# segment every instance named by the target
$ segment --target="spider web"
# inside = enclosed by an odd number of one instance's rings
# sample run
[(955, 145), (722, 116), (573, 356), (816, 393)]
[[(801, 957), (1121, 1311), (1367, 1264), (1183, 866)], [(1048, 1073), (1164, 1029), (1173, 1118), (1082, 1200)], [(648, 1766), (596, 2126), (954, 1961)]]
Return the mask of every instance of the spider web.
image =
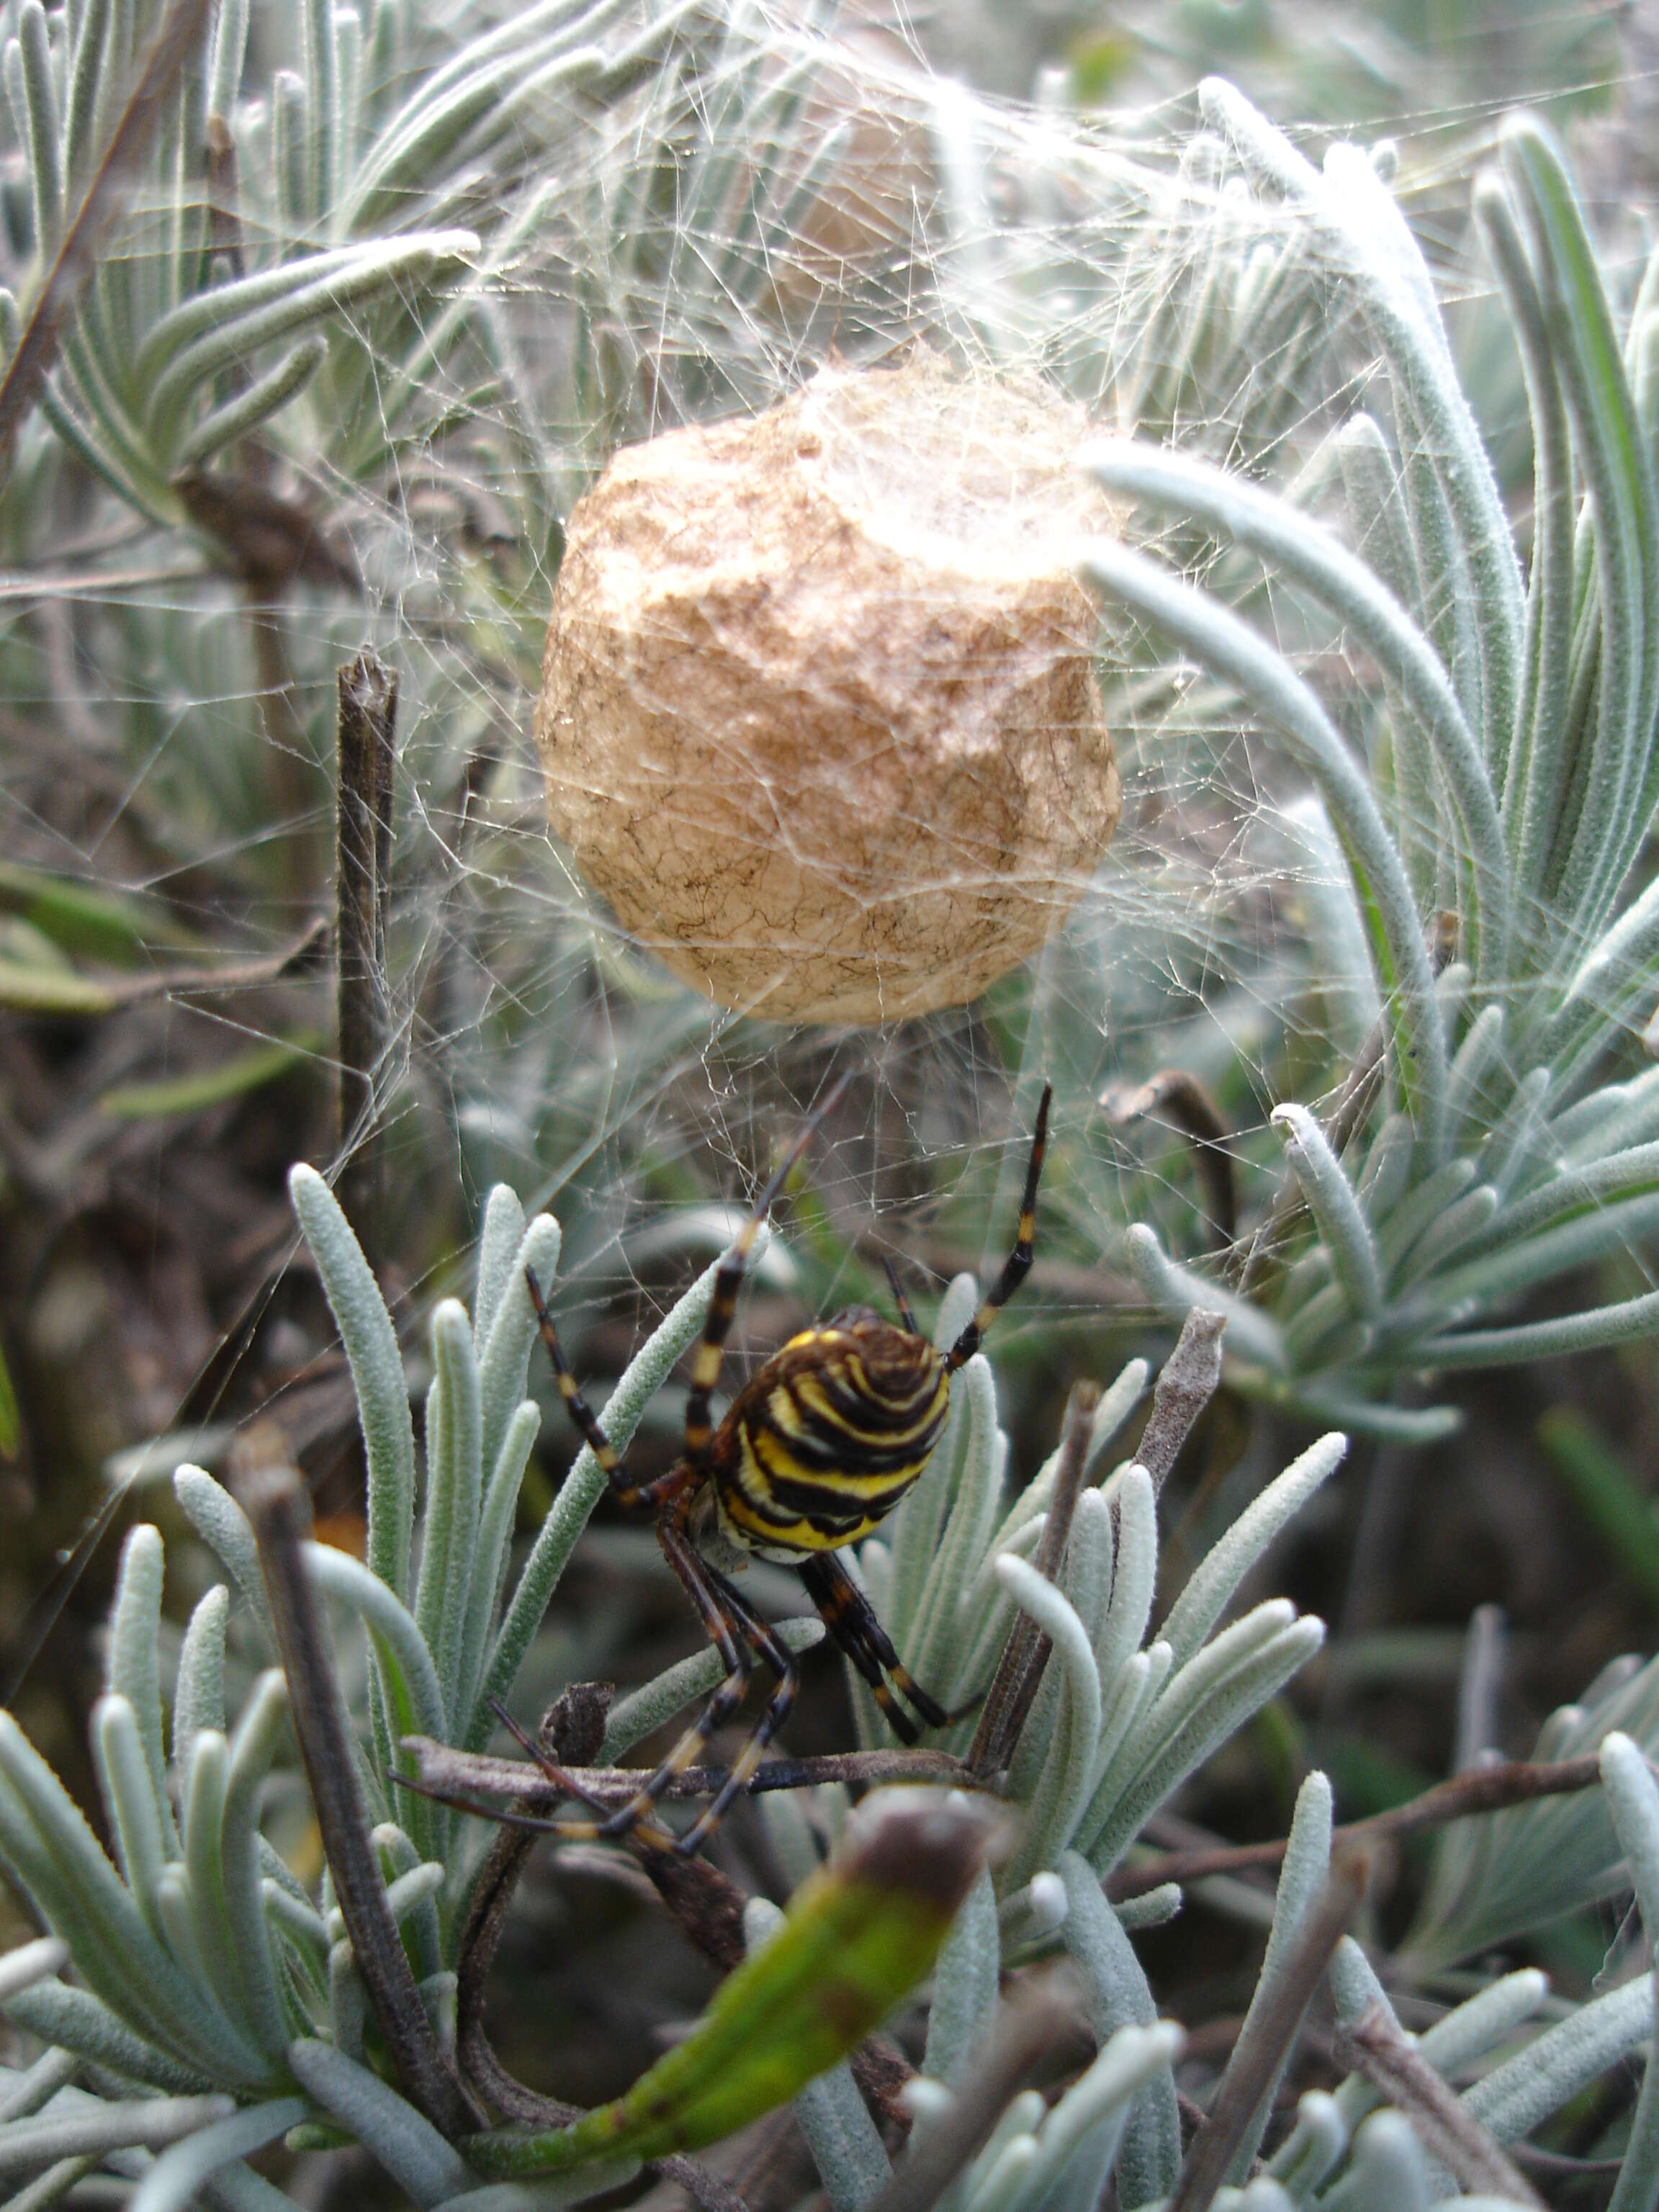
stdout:
[[(885, 1030), (793, 1030), (712, 1006), (634, 947), (548, 834), (530, 724), (562, 518), (611, 451), (670, 428), (759, 412), (824, 363), (887, 362), (920, 337), (969, 372), (1042, 379), (1105, 429), (1134, 431), (1250, 472), (1332, 520), (1331, 433), (1359, 407), (1395, 422), (1389, 382), (1351, 293), (1304, 230), (1197, 129), (1187, 100), (1080, 117), (1045, 79), (1035, 104), (992, 99), (931, 72), (909, 25), (823, 27), (811, 11), (747, 8), (592, 106), (533, 76), (501, 90), (498, 133), (467, 185), (483, 246), (423, 360), (381, 365), (382, 323), (344, 311), (340, 343), (363, 349), (375, 420), (336, 421), (307, 397), (274, 419), (260, 464), (362, 572), (361, 600), (299, 584), (262, 617), (185, 533), (134, 515), (34, 424), (9, 501), (0, 799), (7, 852), (21, 866), (132, 902), (129, 975), (279, 952), (329, 903), (334, 670), (367, 641), (398, 669), (400, 757), (385, 1056), (375, 1079), (387, 1212), (379, 1258), (408, 1320), (458, 1283), (486, 1190), (502, 1178), (565, 1227), (557, 1310), (578, 1371), (616, 1373), (629, 1337), (723, 1243), (774, 1157), (836, 1070), (855, 1073), (733, 1340), (735, 1370), (791, 1316), (866, 1294), (876, 1249), (901, 1255), (925, 1319), (944, 1280), (1006, 1251), (1036, 1087), (1052, 1073), (1060, 1097), (1035, 1292), (999, 1335), (1062, 1320), (1085, 1330), (1091, 1366), (1159, 1335), (1122, 1267), (1123, 1229), (1146, 1219), (1186, 1258), (1218, 1239), (1188, 1145), (1166, 1118), (1115, 1127), (1095, 1100), (1172, 1065), (1199, 1079), (1221, 1110), (1246, 1212), (1268, 1201), (1282, 1158), (1266, 1117), (1281, 1099), (1328, 1099), (1370, 1025), (1371, 995), (1330, 824), (1285, 756), (1216, 686), (1125, 632), (1106, 655), (1105, 702), (1126, 793), (1111, 849), (1063, 889), (1048, 948), (970, 1006)], [(215, 993), (173, 990), (30, 1047), (7, 1097), (8, 1164), (33, 1215), (11, 1269), (31, 1374), (74, 1375), (114, 1352), (60, 1438), (69, 1460), (132, 1476), (128, 1446), (161, 1433), (195, 1456), (217, 1449), (252, 1401), (292, 1407), (323, 1330), (284, 1273), (293, 1246), (278, 1178), (293, 1156), (338, 1162), (327, 1115), (331, 1014), (325, 980), (301, 974)], [(1419, 227), (1516, 510), (1525, 509), (1525, 411), (1518, 371), (1466, 222), (1468, 170), (1500, 101), (1378, 114), (1364, 132), (1396, 142), (1399, 196)], [(1152, 542), (1236, 602), (1310, 679), (1358, 745), (1376, 710), (1364, 659), (1285, 585), (1174, 529)], [(251, 254), (287, 249), (268, 175), (285, 52), (276, 33), (252, 53), (235, 123)], [(359, 147), (477, 18), (434, 3), (405, 8), (377, 90), (364, 58)], [(137, 203), (100, 285), (141, 285), (168, 205)], [(16, 898), (13, 951), (91, 966)], [(616, 52), (645, 18), (613, 10), (601, 45)]]

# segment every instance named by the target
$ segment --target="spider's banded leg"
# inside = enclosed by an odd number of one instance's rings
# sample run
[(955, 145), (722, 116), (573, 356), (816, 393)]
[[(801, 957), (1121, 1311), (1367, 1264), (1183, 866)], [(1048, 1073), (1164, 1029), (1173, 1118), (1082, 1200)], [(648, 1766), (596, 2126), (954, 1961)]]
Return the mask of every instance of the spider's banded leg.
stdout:
[(572, 1798), (605, 1816), (610, 1809), (602, 1799), (587, 1789), (572, 1771), (556, 1762), (544, 1746), (526, 1730), (497, 1698), (489, 1700), (493, 1714), (544, 1777)]
[(919, 1741), (919, 1730), (898, 1702), (886, 1679), (881, 1660), (867, 1632), (868, 1621), (874, 1620), (873, 1608), (858, 1604), (858, 1588), (843, 1571), (838, 1576), (830, 1564), (831, 1555), (825, 1553), (799, 1563), (798, 1570), (806, 1592), (833, 1638), (865, 1682), (894, 1734), (907, 1746)]
[[(746, 1637), (709, 1577), (709, 1571), (684, 1533), (684, 1508), (662, 1517), (656, 1530), (665, 1554), (700, 1615), (707, 1634), (719, 1652), (727, 1672), (700, 1715), (631, 1799), (598, 1826), (597, 1834), (610, 1838), (627, 1837), (653, 1815), (655, 1804), (673, 1778), (698, 1760), (709, 1737), (731, 1717), (743, 1700), (750, 1668)], [(673, 1847), (687, 1855), (696, 1847), (677, 1837)], [(698, 1841), (708, 1832), (699, 1821)]]
[(1036, 1200), (1045, 1153), (1052, 1085), (1045, 1083), (1038, 1109), (1014, 1247), (994, 1285), (986, 1296), (974, 1317), (962, 1332), (948, 1353), (945, 1364), (951, 1372), (958, 1370), (976, 1351), (996, 1315), (1028, 1273), (1032, 1263), (1036, 1220)]
[(846, 1656), (866, 1682), (873, 1698), (894, 1735), (908, 1747), (920, 1742), (920, 1731), (916, 1723), (902, 1705), (888, 1681), (878, 1655), (851, 1620), (845, 1616), (838, 1620), (832, 1632)]
[(599, 1421), (585, 1401), (564, 1358), (554, 1323), (532, 1269), (526, 1266), (524, 1273), (541, 1338), (547, 1351), (563, 1403), (575, 1429), (595, 1455), (614, 1496), (626, 1510), (648, 1513), (684, 1488), (685, 1477), (678, 1469), (644, 1485), (629, 1483), (624, 1473), (623, 1455), (611, 1444)]
[(833, 1625), (831, 1632), (844, 1654), (866, 1684), (874, 1700), (895, 1735), (908, 1747), (920, 1741), (920, 1730), (888, 1683), (878, 1657), (852, 1622), (842, 1618)]
[(850, 1078), (843, 1075), (803, 1127), (763, 1189), (752, 1212), (718, 1269), (704, 1329), (693, 1361), (684, 1425), (685, 1452), (695, 1468), (705, 1465), (713, 1432), (709, 1413), (710, 1398), (720, 1377), (724, 1345), (735, 1314), (738, 1296), (753, 1244), (780, 1190), (819, 1126), (842, 1097)]
[[(750, 1668), (749, 1653), (764, 1662), (777, 1679), (766, 1705), (713, 1800), (690, 1829), (672, 1840), (671, 1847), (680, 1856), (694, 1856), (752, 1776), (795, 1701), (799, 1680), (792, 1656), (775, 1633), (698, 1553), (685, 1534), (684, 1512), (659, 1522), (658, 1534), (665, 1554), (699, 1611), (729, 1672), (702, 1714), (634, 1799), (604, 1824), (603, 1833), (614, 1836), (639, 1835), (641, 1823), (650, 1820), (655, 1801), (673, 1778), (696, 1762), (708, 1741), (741, 1702)], [(650, 1842), (662, 1834), (653, 1821)]]
[(903, 1328), (911, 1335), (921, 1334), (915, 1317), (901, 1284), (895, 1267), (889, 1255), (883, 1252), (879, 1257)]
[(750, 1651), (773, 1672), (775, 1686), (751, 1732), (741, 1747), (718, 1792), (691, 1828), (679, 1838), (676, 1848), (688, 1857), (698, 1850), (758, 1768), (766, 1750), (792, 1711), (799, 1688), (799, 1674), (793, 1656), (772, 1627), (756, 1613), (724, 1576), (700, 1559), (699, 1563), (741, 1632)]
[(801, 1563), (798, 1570), (805, 1589), (828, 1629), (871, 1689), (876, 1701), (901, 1741), (909, 1745), (918, 1741), (918, 1730), (899, 1706), (884, 1677), (888, 1675), (928, 1727), (944, 1727), (951, 1717), (915, 1680), (902, 1661), (869, 1600), (834, 1553), (822, 1553)]
[[(491, 1702), (497, 1717), (544, 1776), (564, 1795), (587, 1807), (599, 1817), (580, 1821), (566, 1815), (538, 1815), (522, 1810), (520, 1805), (500, 1806), (460, 1790), (451, 1790), (393, 1771), (389, 1778), (394, 1786), (463, 1813), (503, 1826), (572, 1841), (592, 1841), (599, 1837), (611, 1809), (605, 1801), (584, 1786), (568, 1769), (559, 1766), (495, 1699)], [(632, 1840), (659, 1849), (672, 1850), (678, 1841), (673, 1832), (659, 1822), (650, 1821), (635, 1830)]]
[[(462, 1813), (532, 1833), (550, 1835), (561, 1841), (584, 1842), (609, 1839), (610, 1832), (605, 1819), (576, 1820), (562, 1816), (543, 1816), (520, 1812), (514, 1806), (494, 1806), (460, 1793), (446, 1793), (418, 1785), (406, 1778), (393, 1777), (403, 1786)], [(629, 1829), (626, 1840), (647, 1848), (677, 1852), (679, 1840), (672, 1830), (655, 1818), (645, 1816)], [(582, 1802), (595, 1806), (601, 1815), (608, 1811), (604, 1802), (572, 1786), (570, 1793)], [(568, 1772), (557, 1778), (569, 1784)]]

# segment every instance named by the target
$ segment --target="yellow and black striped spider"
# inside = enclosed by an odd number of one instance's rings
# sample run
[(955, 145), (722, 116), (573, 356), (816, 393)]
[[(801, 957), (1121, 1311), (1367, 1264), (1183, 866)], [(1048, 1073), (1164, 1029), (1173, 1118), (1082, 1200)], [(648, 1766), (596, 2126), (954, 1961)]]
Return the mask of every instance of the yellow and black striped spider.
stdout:
[[(947, 1352), (923, 1335), (890, 1268), (901, 1326), (860, 1305), (791, 1338), (743, 1387), (716, 1428), (709, 1409), (748, 1257), (769, 1208), (835, 1097), (802, 1129), (720, 1268), (691, 1373), (682, 1457), (665, 1475), (636, 1485), (583, 1398), (565, 1360), (538, 1281), (527, 1269), (528, 1288), (566, 1407), (625, 1510), (653, 1516), (659, 1542), (727, 1669), (705, 1710), (632, 1799), (609, 1814), (592, 1800), (595, 1819), (525, 1822), (567, 1838), (632, 1837), (694, 1856), (750, 1778), (792, 1708), (799, 1686), (794, 1660), (773, 1629), (697, 1547), (711, 1522), (744, 1551), (796, 1569), (813, 1604), (902, 1741), (915, 1743), (918, 1727), (894, 1693), (900, 1692), (925, 1725), (943, 1726), (950, 1717), (907, 1671), (868, 1601), (836, 1554), (877, 1528), (924, 1471), (948, 1415), (951, 1376), (964, 1364), (1032, 1264), (1036, 1197), (1043, 1160), (1051, 1090), (1046, 1085), (1038, 1108), (1015, 1244), (995, 1283)], [(672, 1842), (653, 1810), (672, 1778), (696, 1762), (709, 1736), (738, 1709), (757, 1661), (775, 1677), (766, 1705), (705, 1812)], [(576, 1778), (558, 1772), (574, 1796), (583, 1796)]]

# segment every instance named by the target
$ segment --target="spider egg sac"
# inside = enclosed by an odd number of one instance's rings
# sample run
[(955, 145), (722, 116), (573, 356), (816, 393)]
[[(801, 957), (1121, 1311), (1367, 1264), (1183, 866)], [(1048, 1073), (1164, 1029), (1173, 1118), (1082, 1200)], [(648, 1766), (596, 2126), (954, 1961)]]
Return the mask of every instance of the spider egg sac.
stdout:
[(1097, 612), (1068, 562), (1080, 536), (1112, 526), (1111, 512), (1074, 463), (1089, 426), (1081, 410), (1034, 385), (963, 379), (919, 349), (898, 368), (823, 370), (791, 398), (754, 417), (675, 430), (618, 453), (573, 512), (548, 635), (537, 727), (551, 826), (625, 928), (682, 978), (728, 1008), (797, 1022), (876, 1023), (961, 1004), (1038, 949), (1072, 903), (1110, 839), (1121, 811), (1121, 787), (1093, 669)]

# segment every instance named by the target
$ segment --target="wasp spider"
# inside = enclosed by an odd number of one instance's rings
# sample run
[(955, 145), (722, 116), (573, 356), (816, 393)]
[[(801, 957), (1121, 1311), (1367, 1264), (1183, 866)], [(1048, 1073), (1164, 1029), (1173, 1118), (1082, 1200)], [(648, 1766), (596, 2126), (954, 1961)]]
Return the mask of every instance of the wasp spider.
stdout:
[[(796, 1569), (816, 1608), (903, 1742), (917, 1741), (917, 1721), (938, 1728), (950, 1717), (908, 1672), (864, 1594), (836, 1555), (877, 1528), (923, 1473), (948, 1415), (951, 1376), (965, 1364), (1032, 1264), (1036, 1197), (1044, 1156), (1051, 1088), (1045, 1086), (1038, 1109), (1015, 1243), (995, 1283), (947, 1352), (924, 1335), (890, 1269), (900, 1325), (859, 1305), (792, 1338), (743, 1387), (716, 1427), (709, 1408), (747, 1260), (770, 1206), (834, 1098), (802, 1129), (720, 1268), (691, 1374), (682, 1457), (665, 1475), (635, 1484), (571, 1376), (538, 1281), (528, 1273), (529, 1291), (564, 1403), (625, 1510), (653, 1518), (659, 1541), (725, 1663), (727, 1674), (698, 1719), (628, 1803), (600, 1818), (531, 1823), (566, 1837), (634, 1837), (695, 1855), (750, 1778), (793, 1705), (799, 1682), (793, 1659), (773, 1629), (697, 1547), (712, 1523), (744, 1551)], [(738, 1710), (757, 1662), (771, 1674), (774, 1687), (757, 1723), (705, 1811), (685, 1832), (672, 1839), (653, 1813), (671, 1779), (696, 1761), (710, 1735)], [(577, 1797), (577, 1778), (558, 1773)]]

